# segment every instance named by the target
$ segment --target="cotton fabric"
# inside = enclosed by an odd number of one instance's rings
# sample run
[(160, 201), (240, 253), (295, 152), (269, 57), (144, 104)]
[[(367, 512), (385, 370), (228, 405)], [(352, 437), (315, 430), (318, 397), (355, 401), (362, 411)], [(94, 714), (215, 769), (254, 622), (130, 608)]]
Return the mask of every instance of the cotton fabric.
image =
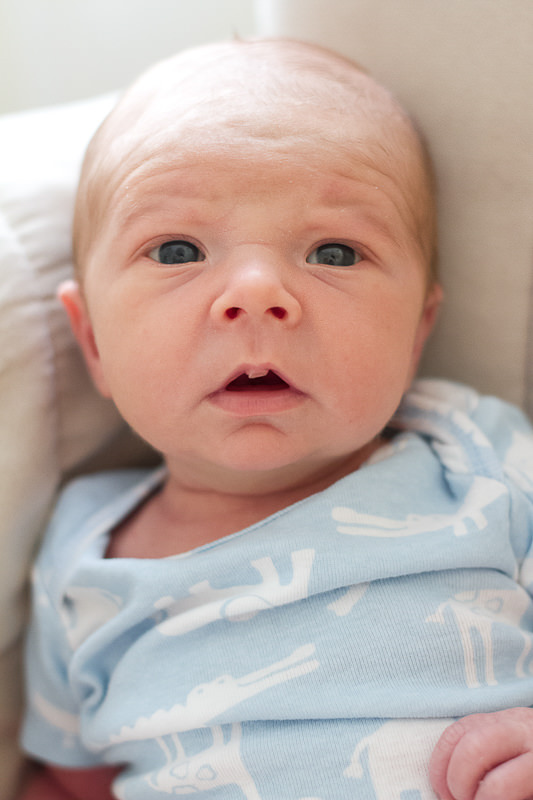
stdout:
[(166, 469), (109, 473), (80, 479), (66, 489), (51, 524), (34, 575), (34, 617), (28, 644), (28, 708), (23, 741), (29, 753), (67, 767), (128, 763), (114, 787), (122, 800), (150, 800), (164, 795), (255, 800), (390, 800), (405, 792), (433, 800), (427, 774), (429, 756), (440, 734), (455, 717), (533, 703), (533, 552), (533, 433), (518, 409), (455, 384), (429, 380), (416, 382), (393, 420), (397, 434), (360, 469), (326, 489), (250, 527), (192, 551), (164, 559), (105, 559), (111, 530), (165, 482)]

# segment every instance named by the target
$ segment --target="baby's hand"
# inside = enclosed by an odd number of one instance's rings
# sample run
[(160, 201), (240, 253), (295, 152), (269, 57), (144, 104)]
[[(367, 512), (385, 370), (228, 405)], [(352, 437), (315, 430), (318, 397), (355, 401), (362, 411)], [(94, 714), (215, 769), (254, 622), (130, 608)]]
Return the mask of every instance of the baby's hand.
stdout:
[(430, 762), (430, 777), (433, 788), (442, 800), (533, 800), (533, 708), (514, 708), (498, 712), (467, 716), (446, 729), (436, 746)]

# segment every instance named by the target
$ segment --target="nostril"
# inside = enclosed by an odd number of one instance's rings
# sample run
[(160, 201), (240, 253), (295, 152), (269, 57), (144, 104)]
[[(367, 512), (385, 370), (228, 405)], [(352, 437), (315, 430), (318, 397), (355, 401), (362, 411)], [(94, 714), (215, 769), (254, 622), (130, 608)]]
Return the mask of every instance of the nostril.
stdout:
[[(271, 313), (275, 318), (280, 320), (284, 319), (287, 315), (287, 311), (285, 308), (278, 306), (273, 306), (267, 309), (267, 313)], [(228, 307), (225, 312), (226, 317), (231, 320), (233, 320), (237, 318), (242, 310), (240, 307)]]

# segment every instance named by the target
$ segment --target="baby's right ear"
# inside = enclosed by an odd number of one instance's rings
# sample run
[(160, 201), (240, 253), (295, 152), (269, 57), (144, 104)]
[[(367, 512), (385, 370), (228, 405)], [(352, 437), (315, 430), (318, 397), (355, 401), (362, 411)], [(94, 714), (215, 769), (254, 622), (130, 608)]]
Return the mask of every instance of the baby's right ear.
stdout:
[(93, 328), (82, 291), (78, 282), (74, 280), (67, 280), (60, 285), (57, 294), (68, 315), (72, 330), (82, 352), (89, 371), (95, 385), (102, 395), (106, 397), (111, 396), (103, 371), (100, 356), (96, 342)]

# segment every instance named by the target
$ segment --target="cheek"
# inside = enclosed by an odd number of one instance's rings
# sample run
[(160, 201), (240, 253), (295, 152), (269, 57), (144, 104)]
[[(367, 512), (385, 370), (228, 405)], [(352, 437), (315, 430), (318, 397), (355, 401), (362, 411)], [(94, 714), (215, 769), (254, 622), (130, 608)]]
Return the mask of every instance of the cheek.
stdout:
[(387, 418), (394, 413), (410, 377), (417, 323), (416, 314), (405, 314), (396, 305), (387, 307), (382, 306), (371, 314), (361, 313), (347, 321), (331, 336), (329, 345), (330, 357), (325, 365), (326, 380), (339, 404), (349, 416), (354, 418), (361, 413), (373, 414), (373, 410)]
[(162, 359), (161, 343), (155, 331), (146, 324), (146, 319), (127, 306), (119, 304), (109, 304), (104, 308), (100, 308), (94, 319), (95, 339), (100, 358), (101, 370), (113, 400), (131, 425), (127, 409), (141, 403), (147, 396), (154, 395), (160, 390), (157, 384), (157, 369)]
[(175, 298), (147, 297), (140, 298), (138, 294), (126, 289), (115, 291), (99, 308), (94, 320), (97, 345), (100, 351), (101, 365), (113, 400), (128, 423), (142, 434), (141, 425), (160, 426), (167, 415), (177, 425), (176, 410), (188, 411), (187, 402), (199, 392), (199, 371), (195, 366), (198, 362), (201, 339), (194, 321), (196, 318), (188, 308), (177, 304)]
[(180, 330), (185, 330), (184, 317), (179, 308), (166, 308), (158, 297), (151, 298), (149, 293), (131, 289), (127, 285), (113, 288), (93, 316), (96, 341), (103, 358), (107, 360), (109, 366), (120, 370), (121, 365), (128, 366), (132, 371), (155, 367), (166, 350), (178, 349), (180, 345)]

